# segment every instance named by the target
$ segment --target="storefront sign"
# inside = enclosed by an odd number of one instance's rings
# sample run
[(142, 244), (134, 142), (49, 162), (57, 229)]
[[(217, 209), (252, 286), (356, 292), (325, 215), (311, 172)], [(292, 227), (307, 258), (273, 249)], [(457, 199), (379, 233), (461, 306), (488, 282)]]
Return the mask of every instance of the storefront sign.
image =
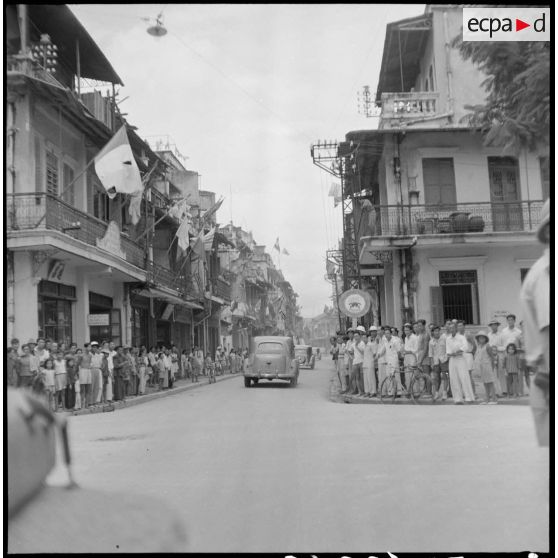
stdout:
[(89, 314), (87, 320), (88, 326), (110, 326), (110, 314)]
[(52, 259), (49, 265), (49, 269), (47, 279), (50, 280), (62, 280), (62, 278), (66, 264), (60, 260)]
[(104, 237), (96, 240), (97, 247), (103, 250), (119, 257), (125, 260), (126, 256), (125, 252), (121, 248), (121, 240), (120, 231), (118, 225), (115, 221), (110, 221), (107, 227)]
[(339, 310), (346, 316), (352, 318), (358, 318), (364, 316), (370, 310), (371, 302), (371, 297), (367, 292), (359, 289), (351, 289), (343, 292), (339, 299)]

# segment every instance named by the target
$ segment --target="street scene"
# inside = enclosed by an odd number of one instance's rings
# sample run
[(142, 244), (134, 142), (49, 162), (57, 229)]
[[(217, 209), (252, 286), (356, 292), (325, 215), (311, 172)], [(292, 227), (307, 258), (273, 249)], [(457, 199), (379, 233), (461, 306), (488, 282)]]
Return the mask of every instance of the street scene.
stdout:
[(6, 7), (5, 188), (5, 307), (8, 524), (6, 544), (9, 553), (218, 552), (317, 553), (426, 552), (532, 552), (534, 557), (550, 553), (550, 247), (552, 235), (550, 169), (550, 8), (367, 4), (349, 5), (191, 5), (10, 4)]

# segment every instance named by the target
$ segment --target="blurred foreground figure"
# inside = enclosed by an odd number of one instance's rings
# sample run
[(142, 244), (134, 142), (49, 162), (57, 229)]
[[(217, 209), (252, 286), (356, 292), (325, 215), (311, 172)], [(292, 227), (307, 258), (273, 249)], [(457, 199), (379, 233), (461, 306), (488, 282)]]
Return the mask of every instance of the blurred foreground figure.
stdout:
[[(43, 402), (25, 390), (8, 389), (7, 402), (8, 443), (7, 448), (8, 472), (8, 553), (30, 553), (183, 552), (187, 551), (185, 528), (177, 518), (177, 514), (158, 500), (138, 495), (99, 491), (80, 488), (72, 479), (69, 449), (65, 421), (49, 411)], [(45, 485), (45, 479), (55, 465), (56, 453), (56, 432), (61, 433), (64, 444), (64, 455), (70, 481), (67, 487), (50, 487)]]
[(537, 238), (545, 247), (544, 253), (531, 268), (526, 276), (522, 285), (520, 297), (524, 324), (525, 354), (527, 365), (533, 367), (535, 375), (530, 384), (530, 402), (534, 418), (537, 437), (540, 446), (549, 446), (549, 423), (550, 375), (549, 341), (550, 313), (549, 247), (550, 241), (550, 200), (546, 200), (541, 212), (541, 222), (537, 231)]

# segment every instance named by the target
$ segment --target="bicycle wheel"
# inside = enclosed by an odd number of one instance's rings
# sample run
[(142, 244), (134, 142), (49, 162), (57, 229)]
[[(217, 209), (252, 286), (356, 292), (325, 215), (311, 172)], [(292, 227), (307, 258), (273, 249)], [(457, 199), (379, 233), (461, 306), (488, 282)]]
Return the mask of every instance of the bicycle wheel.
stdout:
[(411, 383), (409, 390), (412, 398), (415, 403), (419, 403), (430, 402), (433, 400), (432, 396), (431, 385), (431, 381), (428, 375), (423, 373), (419, 373), (412, 378)]
[(390, 402), (394, 401), (397, 394), (397, 383), (394, 375), (386, 377), (382, 382), (380, 389), (380, 399), (382, 403)]

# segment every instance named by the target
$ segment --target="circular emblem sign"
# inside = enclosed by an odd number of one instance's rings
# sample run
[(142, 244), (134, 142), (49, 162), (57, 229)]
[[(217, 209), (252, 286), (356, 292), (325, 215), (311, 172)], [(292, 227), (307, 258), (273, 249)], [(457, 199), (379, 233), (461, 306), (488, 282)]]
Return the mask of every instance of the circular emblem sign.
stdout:
[(346, 316), (352, 318), (358, 318), (363, 316), (369, 312), (371, 304), (371, 299), (369, 294), (365, 291), (358, 289), (351, 289), (343, 292), (339, 299), (339, 310)]

